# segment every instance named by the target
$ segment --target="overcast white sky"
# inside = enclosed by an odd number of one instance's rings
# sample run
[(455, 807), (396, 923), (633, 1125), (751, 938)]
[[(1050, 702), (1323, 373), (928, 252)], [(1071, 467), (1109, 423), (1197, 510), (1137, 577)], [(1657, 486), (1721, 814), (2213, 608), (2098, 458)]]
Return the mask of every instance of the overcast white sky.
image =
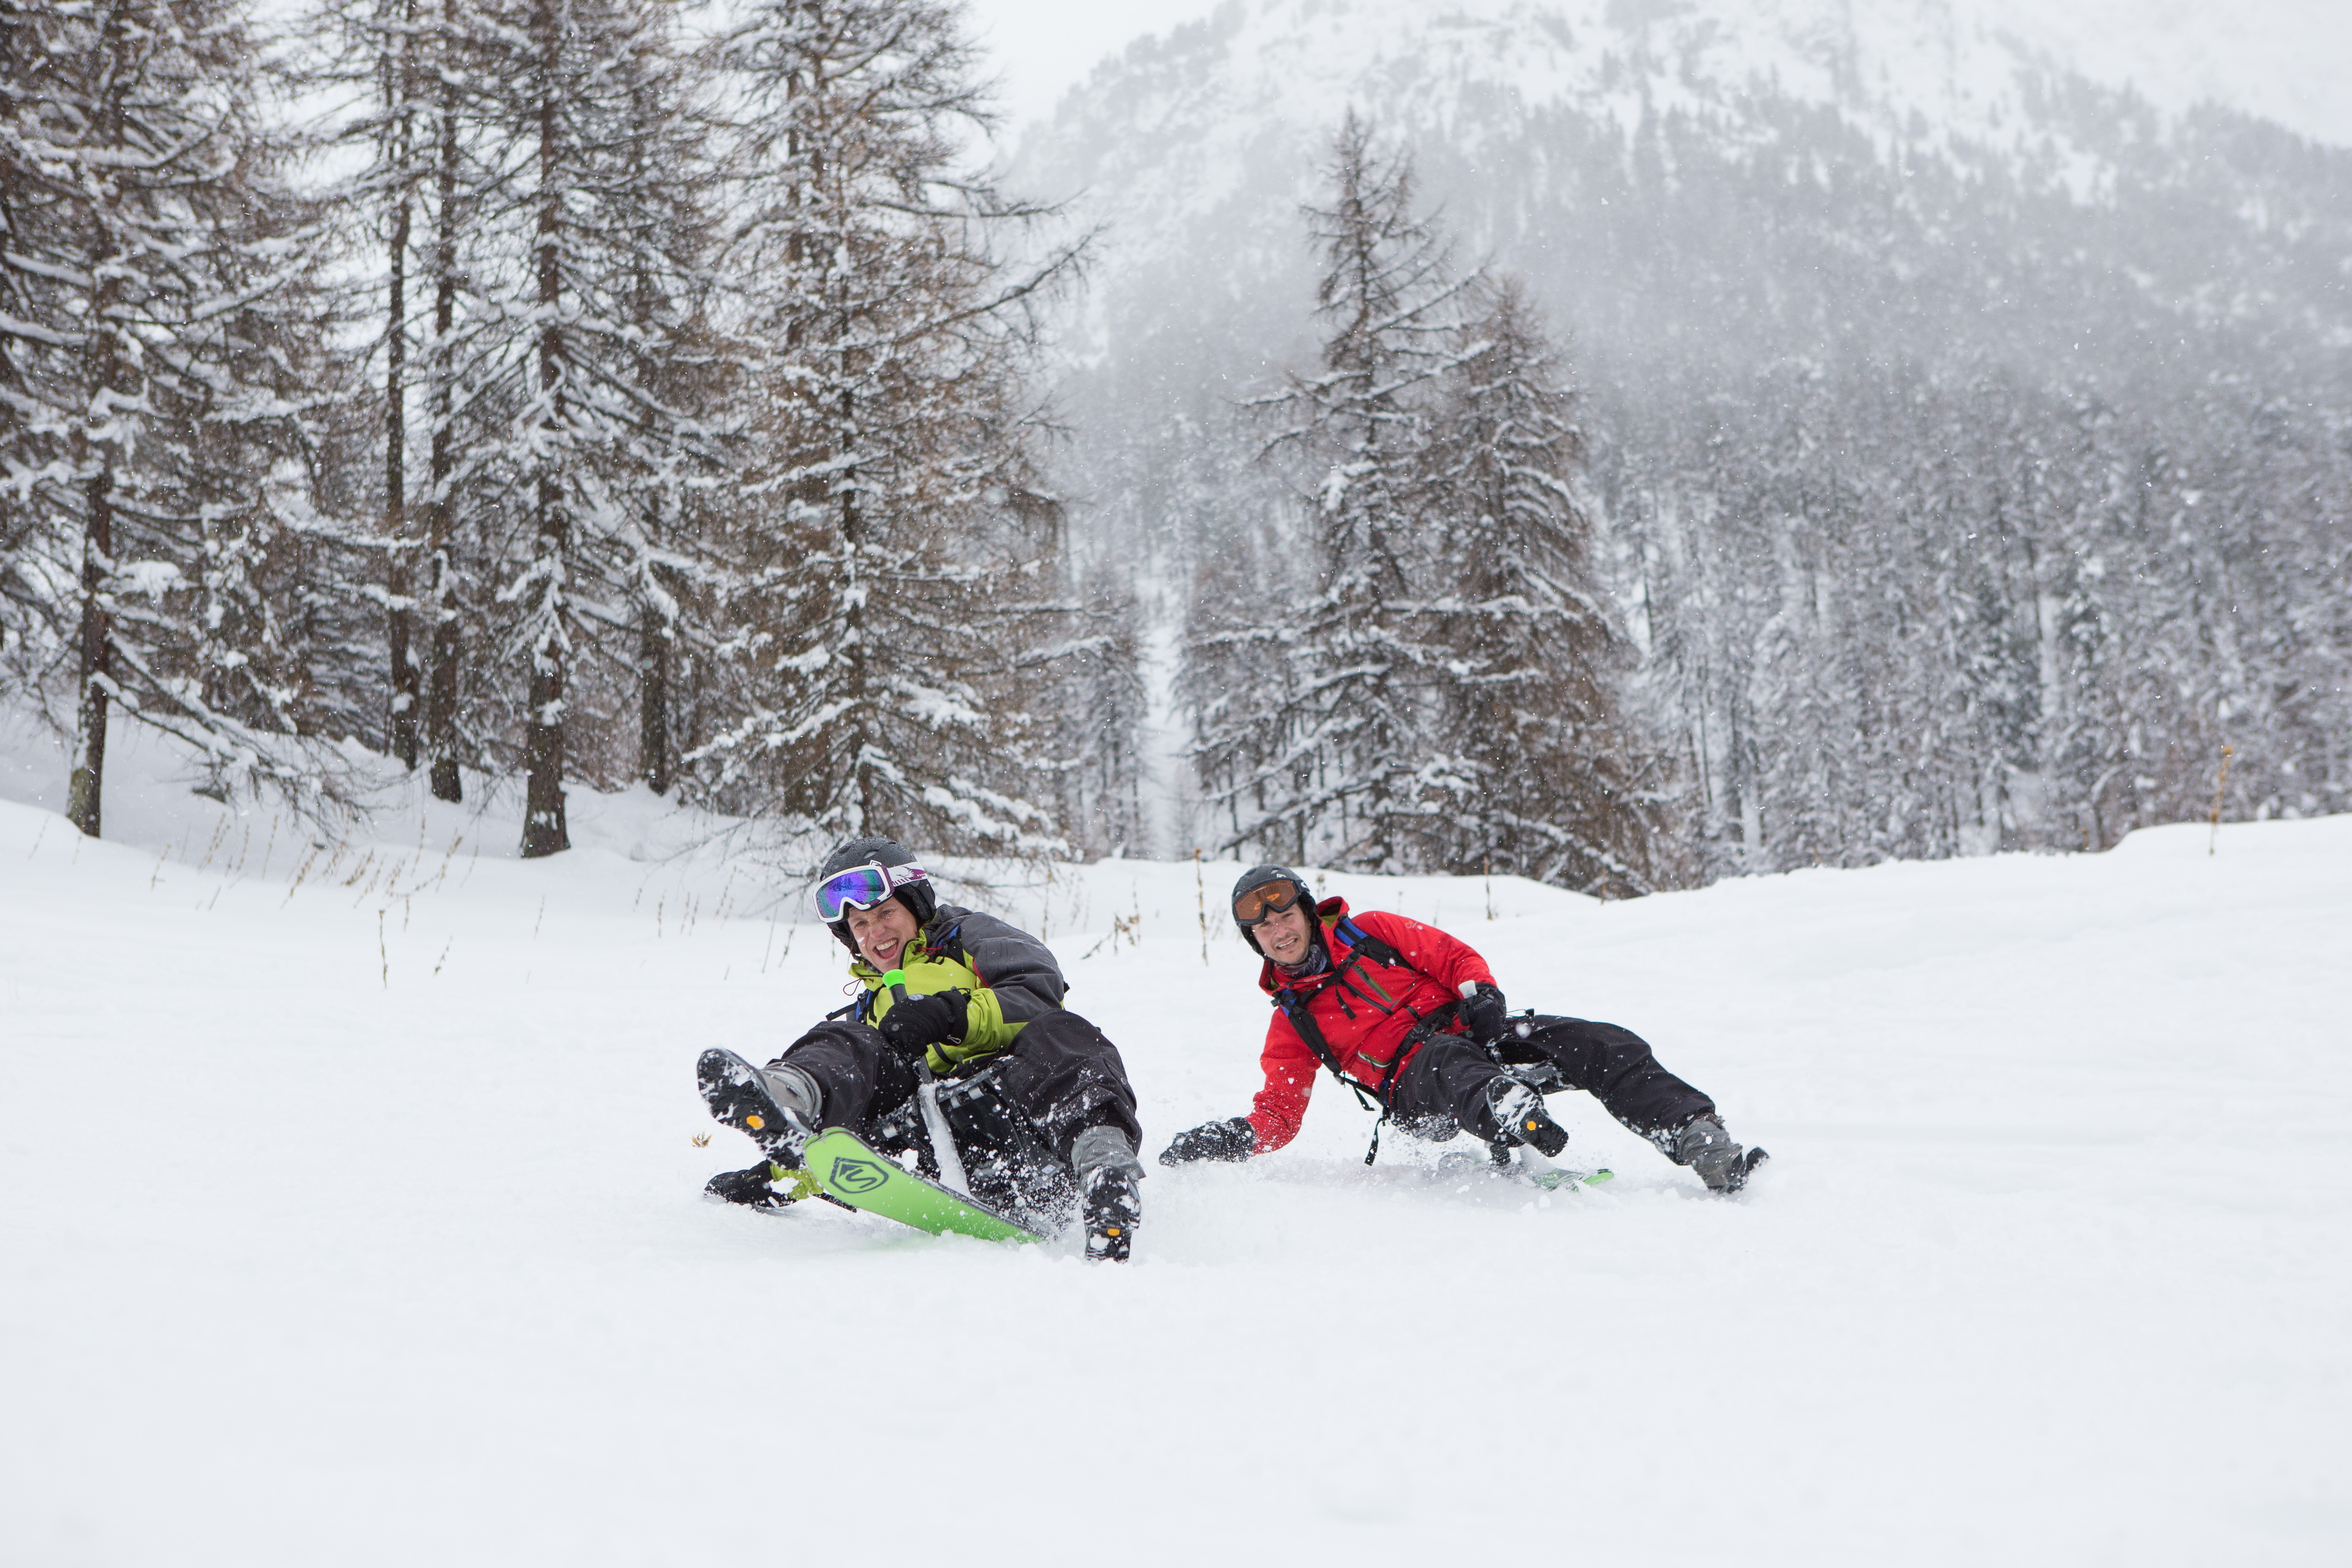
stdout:
[[(2352, 0), (1942, 0), (1964, 12), (1973, 12), (2051, 50), (2098, 80), (2134, 82), (2158, 103), (2175, 109), (2209, 96), (2343, 146), (2352, 142)], [(989, 50), (1007, 122), (1000, 136), (1010, 141), (1028, 121), (1047, 117), (1062, 93), (1104, 57), (1136, 37), (1208, 16), (1221, 0), (964, 0), (975, 36)], [(1855, 4), (1936, 10), (1938, 0), (1852, 0)], [(1403, 5), (1434, 4), (1436, 0), (1399, 0)]]
[(1005, 133), (1013, 134), (1029, 121), (1048, 116), (1062, 92), (1083, 78), (1096, 62), (1137, 37), (1159, 33), (1213, 14), (1221, 0), (965, 0), (974, 36), (991, 53), (990, 69), (1003, 83), (999, 101), (1007, 120)]

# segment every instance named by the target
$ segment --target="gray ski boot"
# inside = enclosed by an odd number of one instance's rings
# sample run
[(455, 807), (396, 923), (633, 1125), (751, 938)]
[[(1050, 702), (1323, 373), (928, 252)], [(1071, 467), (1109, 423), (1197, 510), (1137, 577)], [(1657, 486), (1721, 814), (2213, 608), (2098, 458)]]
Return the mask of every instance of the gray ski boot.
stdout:
[(1680, 1129), (1659, 1136), (1659, 1142), (1670, 1159), (1695, 1171), (1711, 1192), (1728, 1194), (1742, 1190), (1753, 1171), (1769, 1157), (1762, 1149), (1745, 1150), (1730, 1137), (1718, 1115), (1707, 1114), (1694, 1119)]
[(1145, 1173), (1124, 1131), (1107, 1125), (1089, 1128), (1078, 1134), (1071, 1150), (1071, 1163), (1080, 1195), (1086, 1233), (1086, 1257), (1091, 1261), (1127, 1261), (1130, 1255), (1134, 1230), (1140, 1218), (1139, 1184)]

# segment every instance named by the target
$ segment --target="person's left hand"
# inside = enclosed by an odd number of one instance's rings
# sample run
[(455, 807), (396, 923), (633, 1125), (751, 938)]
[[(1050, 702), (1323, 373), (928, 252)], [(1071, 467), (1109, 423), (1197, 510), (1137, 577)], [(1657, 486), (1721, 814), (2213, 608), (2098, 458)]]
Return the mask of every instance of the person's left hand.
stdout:
[(969, 993), (962, 990), (950, 990), (925, 995), (908, 995), (903, 1000), (894, 1000), (877, 1026), (887, 1044), (898, 1051), (911, 1056), (936, 1043), (960, 1039), (967, 1026)]
[(1461, 1000), (1456, 1015), (1462, 1021), (1470, 1037), (1482, 1047), (1493, 1046), (1502, 1038), (1508, 1026), (1505, 999), (1498, 988), (1489, 983), (1478, 983), (1473, 992)]

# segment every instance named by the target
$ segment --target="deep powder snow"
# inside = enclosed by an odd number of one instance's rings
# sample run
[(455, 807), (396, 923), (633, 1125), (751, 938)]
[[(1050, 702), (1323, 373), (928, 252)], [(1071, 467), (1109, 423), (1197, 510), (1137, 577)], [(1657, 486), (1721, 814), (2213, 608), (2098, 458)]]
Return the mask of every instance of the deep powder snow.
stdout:
[[(573, 796), (578, 851), (536, 865), (511, 859), (512, 817), (399, 807), (331, 861), (262, 811), (239, 818), (154, 780), (109, 801), (118, 842), (78, 841), (22, 747), (0, 780), (0, 1558), (27, 1564), (692, 1563), (737, 1561), (1395, 1563), (1509, 1556), (1603, 1563), (2340, 1563), (2352, 1533), (2341, 1474), (2352, 1110), (2352, 819), (2155, 831), (2101, 857), (1997, 858), (1790, 875), (1606, 906), (1525, 882), (1331, 877), (1324, 890), (1448, 925), (1486, 952), (1513, 1002), (1625, 1023), (1776, 1158), (1745, 1199), (1718, 1202), (1576, 1095), (1554, 1100), (1576, 1159), (1618, 1171), (1607, 1190), (1554, 1196), (1450, 1173), (1392, 1133), (1375, 1170), (1360, 1163), (1370, 1119), (1325, 1083), (1297, 1145), (1247, 1167), (1152, 1172), (1134, 1265), (921, 1235), (817, 1205), (771, 1218), (705, 1205), (699, 1184), (751, 1151), (701, 1114), (690, 1067), (711, 1043), (764, 1056), (839, 998), (842, 957), (820, 928), (771, 919), (766, 878), (638, 796)], [(1050, 935), (1087, 1012), (1127, 1051), (1150, 1143), (1247, 1106), (1266, 1008), (1221, 916), (1202, 942), (1192, 866), (1108, 862), (1001, 878), (995, 906)], [(1202, 871), (1213, 917), (1232, 865)]]

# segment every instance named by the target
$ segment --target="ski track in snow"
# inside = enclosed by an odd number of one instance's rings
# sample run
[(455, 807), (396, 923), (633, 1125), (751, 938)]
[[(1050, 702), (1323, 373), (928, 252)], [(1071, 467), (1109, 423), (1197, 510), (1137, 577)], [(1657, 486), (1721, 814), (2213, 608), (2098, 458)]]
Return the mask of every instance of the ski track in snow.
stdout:
[[(920, 1235), (818, 1205), (771, 1218), (703, 1204), (701, 1181), (752, 1152), (702, 1114), (690, 1068), (708, 1044), (766, 1056), (840, 995), (840, 955), (821, 929), (714, 913), (730, 869), (716, 858), (629, 859), (663, 825), (644, 798), (573, 796), (583, 848), (526, 866), (502, 817), (377, 820), (406, 887), (433, 879), (452, 831), (468, 834), (436, 888), (388, 901), (352, 864), (292, 887), (286, 825), (262, 877), (260, 814), (240, 874), (218, 808), (153, 780), (109, 802), (126, 842), (81, 842), (49, 808), (55, 783), (21, 763), (0, 774), (0, 1561), (29, 1564), (685, 1563), (853, 1551), (894, 1561), (1414, 1563), (1507, 1551), (1606, 1563), (1722, 1556), (1746, 1563), (2341, 1563), (2352, 1535), (2341, 1473), (2348, 1241), (2341, 1180), (2352, 1142), (2352, 817), (2308, 822), (2147, 831), (2105, 857), (2007, 858), (1773, 877), (1609, 906), (1518, 881), (1328, 877), (1325, 890), (1449, 924), (1487, 954), (1513, 1002), (1626, 1023), (1776, 1157), (1746, 1199), (1717, 1202), (1578, 1095), (1555, 1098), (1575, 1162), (1615, 1168), (1609, 1189), (1554, 1195), (1449, 1175), (1392, 1132), (1374, 1171), (1360, 1163), (1370, 1120), (1326, 1082), (1297, 1144), (1250, 1166), (1152, 1172), (1133, 1266)], [(1106, 862), (999, 892), (998, 908), (1050, 933), (1085, 1011), (1122, 1044), (1140, 1091), (1148, 1143), (1246, 1106), (1267, 1009), (1221, 915), (1203, 947), (1192, 865)], [(1141, 911), (1143, 938), (1095, 951), (1114, 916)], [(1234, 866), (1202, 870), (1213, 915)]]

